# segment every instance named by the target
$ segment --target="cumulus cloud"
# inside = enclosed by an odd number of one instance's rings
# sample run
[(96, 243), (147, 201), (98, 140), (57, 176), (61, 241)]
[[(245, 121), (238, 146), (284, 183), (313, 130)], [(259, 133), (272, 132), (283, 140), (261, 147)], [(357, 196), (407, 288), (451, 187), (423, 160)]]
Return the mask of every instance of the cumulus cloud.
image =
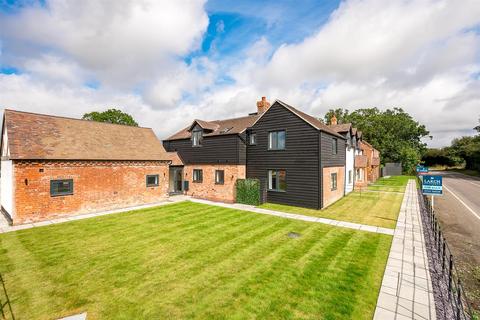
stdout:
[[(226, 57), (198, 55), (198, 50), (209, 21), (202, 1), (65, 1), (55, 0), (47, 2), (46, 6), (27, 6), (17, 13), (0, 15), (0, 62), (22, 69), (21, 75), (0, 75), (0, 106), (62, 115), (79, 116), (86, 112), (115, 105), (132, 114), (143, 125), (153, 127), (159, 136), (163, 138), (183, 127), (194, 118), (213, 119), (244, 115), (255, 110), (255, 100), (264, 95), (271, 99), (278, 98), (320, 117), (331, 107), (344, 107), (351, 110), (363, 107), (402, 107), (427, 126), (435, 139), (429, 142), (433, 146), (447, 145), (454, 136), (472, 133), (480, 112), (480, 1), (466, 0), (460, 4), (453, 0), (421, 0), (417, 1), (349, 0), (342, 2), (325, 24), (304, 39), (274, 47), (266, 34), (252, 45)], [(84, 84), (93, 80), (101, 83), (98, 89), (87, 88)], [(214, 27), (226, 35), (223, 22)], [(187, 56), (191, 56), (187, 63), (183, 60)]]

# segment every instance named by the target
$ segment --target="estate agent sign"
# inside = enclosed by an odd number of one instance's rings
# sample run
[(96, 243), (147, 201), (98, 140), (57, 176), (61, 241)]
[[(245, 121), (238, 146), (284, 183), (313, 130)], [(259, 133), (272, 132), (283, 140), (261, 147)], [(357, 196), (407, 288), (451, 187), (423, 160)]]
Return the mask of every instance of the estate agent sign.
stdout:
[(442, 176), (436, 175), (425, 175), (423, 176), (422, 189), (422, 193), (425, 195), (442, 195), (443, 188), (442, 187)]

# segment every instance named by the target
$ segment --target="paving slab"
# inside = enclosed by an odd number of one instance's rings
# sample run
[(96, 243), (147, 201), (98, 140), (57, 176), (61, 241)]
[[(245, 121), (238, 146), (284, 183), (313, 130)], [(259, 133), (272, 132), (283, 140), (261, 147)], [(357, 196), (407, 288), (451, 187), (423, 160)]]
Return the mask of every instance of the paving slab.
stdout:
[(391, 319), (395, 320), (404, 319), (412, 319), (435, 320), (436, 316), (432, 285), (428, 267), (428, 260), (422, 226), (418, 195), (415, 180), (409, 180), (401, 207), (395, 231), (393, 233), (393, 239), (377, 303), (374, 320)]

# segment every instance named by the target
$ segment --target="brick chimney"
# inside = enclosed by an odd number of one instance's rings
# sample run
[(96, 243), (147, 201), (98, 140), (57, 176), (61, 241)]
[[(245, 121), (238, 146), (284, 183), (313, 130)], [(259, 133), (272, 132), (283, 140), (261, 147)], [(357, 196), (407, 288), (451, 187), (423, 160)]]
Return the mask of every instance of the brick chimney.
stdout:
[(330, 122), (330, 124), (333, 125), (337, 125), (337, 119), (335, 115), (335, 114), (331, 117)]
[(268, 110), (270, 106), (270, 104), (266, 99), (266, 97), (262, 97), (261, 100), (262, 101), (257, 101), (257, 110), (258, 114), (262, 114)]

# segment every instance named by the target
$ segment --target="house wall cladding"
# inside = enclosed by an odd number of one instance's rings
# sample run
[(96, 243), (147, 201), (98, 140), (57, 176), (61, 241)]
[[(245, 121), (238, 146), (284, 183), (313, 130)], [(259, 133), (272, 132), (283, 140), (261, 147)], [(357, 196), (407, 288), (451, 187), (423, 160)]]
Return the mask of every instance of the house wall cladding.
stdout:
[[(168, 163), (157, 161), (14, 161), (14, 201), (15, 213), (14, 224), (38, 221), (61, 216), (99, 211), (157, 202), (166, 198), (168, 194)], [(50, 183), (51, 179), (73, 179), (73, 195), (51, 197), (50, 192)], [(159, 187), (146, 187), (146, 175), (155, 175), (159, 174)]]
[[(185, 165), (183, 172), (184, 180), (189, 182), (189, 190), (185, 192), (188, 195), (197, 198), (206, 199), (216, 201), (232, 203), (236, 201), (236, 190), (235, 186), (237, 179), (244, 179), (246, 170), (245, 165), (234, 165), (216, 164), (212, 165), (208, 164), (195, 164), (193, 165)], [(224, 170), (224, 184), (215, 184), (215, 170)], [(202, 182), (193, 182), (192, 178), (194, 169), (201, 169), (202, 171), (203, 178)]]
[(202, 141), (202, 145), (197, 147), (192, 147), (192, 141), (189, 139), (163, 141), (163, 145), (167, 151), (177, 151), (179, 155), (185, 164), (199, 163), (204, 164), (224, 163), (233, 164), (245, 164), (245, 157), (240, 155), (241, 152), (245, 153), (245, 142), (236, 134), (231, 134), (227, 135), (221, 136), (204, 137)]
[[(259, 178), (261, 186), (261, 201), (263, 201), (314, 208), (318, 208), (320, 204), (319, 161), (319, 132), (297, 116), (278, 104), (274, 104), (267, 112), (250, 130), (257, 135), (257, 144), (247, 147), (247, 178)], [(287, 186), (286, 192), (267, 191), (267, 173), (269, 169), (285, 169)], [(285, 150), (268, 150), (268, 131), (286, 130), (286, 139)]]
[[(346, 146), (346, 140), (339, 137), (337, 137), (325, 132), (320, 132), (319, 148), (320, 150), (320, 172), (323, 172), (323, 175), (320, 175), (319, 184), (322, 186), (321, 189), (322, 192), (320, 200), (320, 206), (324, 207), (329, 204), (323, 201), (330, 199), (331, 195), (324, 193), (329, 191), (324, 189), (325, 183), (324, 179), (327, 178), (329, 179), (329, 176), (325, 176), (325, 168), (332, 167), (342, 167), (345, 172)], [(333, 153), (332, 144), (332, 139), (337, 139), (337, 153), (335, 154)], [(345, 173), (343, 172), (343, 179), (341, 183), (341, 189), (344, 190), (345, 177)]]

